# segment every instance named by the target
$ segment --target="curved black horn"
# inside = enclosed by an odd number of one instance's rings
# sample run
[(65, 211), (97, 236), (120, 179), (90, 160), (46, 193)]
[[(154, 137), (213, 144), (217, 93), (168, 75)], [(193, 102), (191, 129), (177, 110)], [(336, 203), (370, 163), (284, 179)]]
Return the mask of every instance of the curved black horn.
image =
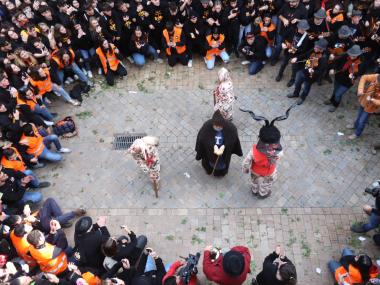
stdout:
[(273, 122), (285, 120), (289, 117), (290, 111), (293, 108), (297, 105), (297, 102), (295, 102), (286, 110), (285, 115), (277, 117), (271, 121), (270, 125), (272, 125), (275, 123)]
[(254, 112), (249, 110), (245, 110), (241, 108), (240, 109), (239, 107), (240, 111), (249, 113), (253, 119), (257, 121), (261, 121), (264, 120), (266, 125), (269, 125), (269, 120), (262, 116), (257, 116)]

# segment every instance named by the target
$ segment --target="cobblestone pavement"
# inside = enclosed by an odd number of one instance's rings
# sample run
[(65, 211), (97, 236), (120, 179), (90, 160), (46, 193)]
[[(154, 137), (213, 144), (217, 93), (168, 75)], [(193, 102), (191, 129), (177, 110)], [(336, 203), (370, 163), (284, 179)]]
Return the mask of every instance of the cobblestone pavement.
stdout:
[[(225, 246), (242, 243), (250, 245), (258, 270), (264, 257), (278, 242), (288, 246), (288, 255), (295, 259), (302, 284), (328, 284), (325, 263), (347, 243), (350, 223), (362, 215), (358, 207), (371, 198), (362, 194), (365, 187), (379, 177), (378, 156), (370, 154), (370, 148), (378, 138), (378, 118), (373, 116), (361, 139), (351, 142), (346, 139), (350, 133), (344, 127), (355, 119), (358, 105), (354, 88), (345, 97), (342, 106), (334, 113), (329, 113), (323, 102), (331, 93), (333, 85), (314, 86), (306, 102), (292, 111), (289, 119), (278, 124), (282, 131), (285, 155), (280, 162), (278, 169), (279, 177), (271, 197), (264, 200), (258, 200), (250, 194), (248, 176), (241, 173), (242, 158), (233, 157), (228, 175), (223, 178), (212, 178), (205, 174), (199, 162), (195, 161), (194, 145), (197, 132), (201, 126), (212, 114), (212, 89), (216, 86), (217, 70), (207, 71), (202, 61), (196, 60), (192, 69), (181, 66), (171, 68), (164, 64), (149, 63), (142, 70), (128, 65), (129, 76), (114, 87), (106, 86), (103, 79), (97, 78), (97, 86), (80, 108), (66, 106), (65, 115), (73, 115), (79, 127), (80, 135), (62, 143), (74, 150), (61, 164), (51, 166), (40, 171), (42, 177), (54, 183), (52, 188), (43, 191), (45, 195), (55, 197), (65, 209), (81, 205), (93, 210), (94, 215), (103, 213), (110, 216), (111, 228), (115, 234), (119, 231), (118, 224), (126, 222), (140, 233), (146, 233), (165, 258), (170, 260), (189, 251), (202, 249), (208, 242)], [(288, 77), (279, 83), (274, 81), (278, 67), (266, 66), (258, 76), (248, 76), (246, 68), (235, 59), (227, 66), (232, 73), (237, 100), (234, 117), (244, 152), (248, 152), (252, 143), (256, 142), (260, 124), (254, 121), (245, 113), (238, 111), (239, 105), (270, 117), (282, 115), (293, 101), (285, 96), (293, 90), (285, 87)], [(123, 151), (111, 150), (114, 133), (143, 132), (160, 137), (160, 154), (162, 170), (161, 198), (155, 199), (148, 178), (140, 172), (132, 159)], [(360, 248), (360, 243), (355, 236), (349, 243)], [(53, 110), (61, 110), (61, 103), (54, 102)], [(323, 269), (321, 275), (314, 273), (317, 266)], [(367, 239), (363, 244), (367, 248), (373, 243)]]

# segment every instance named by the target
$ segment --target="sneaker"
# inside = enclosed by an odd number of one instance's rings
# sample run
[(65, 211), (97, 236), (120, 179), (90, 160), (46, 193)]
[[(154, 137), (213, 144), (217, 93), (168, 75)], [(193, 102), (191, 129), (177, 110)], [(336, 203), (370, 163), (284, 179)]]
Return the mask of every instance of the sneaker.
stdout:
[(91, 80), (93, 77), (93, 75), (91, 70), (90, 69), (87, 73), (87, 75)]
[(67, 78), (64, 82), (65, 85), (69, 85), (70, 83), (70, 82)]
[(88, 81), (87, 84), (90, 88), (94, 87), (94, 83), (92, 81)]
[(348, 137), (349, 140), (354, 140), (358, 138), (359, 137), (355, 134), (353, 134), (349, 136)]
[(228, 64), (229, 62), (229, 60), (224, 61), (225, 64)]
[(190, 68), (192, 67), (192, 62), (191, 58), (188, 62), (187, 66)]
[(126, 58), (128, 59), (127, 60), (132, 64), (134, 63), (134, 61), (132, 57), (130, 56)]
[(47, 126), (51, 126), (55, 124), (53, 123), (55, 122), (49, 121), (44, 120), (44, 122)]
[(74, 212), (77, 217), (84, 216), (86, 214), (86, 210), (83, 208), (79, 208), (75, 210), (74, 211)]
[(79, 78), (79, 76), (75, 74), (74, 77), (75, 80), (78, 80)]
[(33, 170), (34, 169), (37, 169), (45, 167), (45, 164), (40, 162), (39, 162), (36, 164), (32, 165)]
[(328, 99), (324, 101), (323, 104), (326, 105), (331, 105), (332, 104), (330, 99)]
[(378, 154), (377, 153), (377, 151), (374, 147), (371, 149), (371, 153), (374, 155)]
[(155, 59), (155, 63), (156, 62), (160, 64), (164, 63), (162, 62), (164, 61), (160, 58), (156, 58), (158, 59)]
[(50, 186), (52, 184), (50, 182), (44, 181), (45, 182), (40, 182), (38, 186), (38, 188), (45, 188)]
[(347, 127), (345, 128), (350, 129), (355, 129), (355, 125), (353, 124), (349, 124), (345, 126)]
[(270, 196), (271, 194), (271, 190), (269, 190), (267, 194), (263, 195), (258, 194), (257, 197), (257, 198), (262, 199), (264, 199)]
[(352, 232), (359, 233), (363, 233), (367, 232), (363, 227), (361, 224), (359, 225), (352, 225), (350, 229), (351, 229)]
[(74, 79), (71, 77), (67, 77), (66, 81), (70, 82), (68, 83), (70, 84), (74, 82)]
[(297, 102), (297, 105), (302, 105), (305, 100), (304, 98), (299, 98)]
[(73, 224), (73, 222), (71, 221), (69, 221), (61, 225), (62, 228), (68, 228), (72, 226)]
[(287, 84), (287, 88), (288, 87), (294, 86), (292, 85), (296, 82), (295, 81), (294, 79), (290, 79)]
[(69, 153), (72, 151), (68, 148), (63, 148), (63, 147), (58, 151), (61, 153)]
[(246, 60), (245, 60), (241, 62), (242, 65), (246, 65), (250, 64), (250, 61)]
[(83, 67), (82, 71), (87, 77), (87, 73), (88, 75), (86, 68), (85, 70)]
[(294, 98), (299, 97), (299, 95), (292, 93), (290, 93), (286, 96), (289, 98)]
[(68, 102), (75, 106), (79, 106), (82, 104), (78, 101), (73, 99), (70, 101)]
[(51, 104), (51, 101), (46, 97), (44, 97), (44, 100), (46, 104)]
[(331, 105), (328, 110), (330, 112), (335, 112), (337, 108), (338, 107), (336, 107), (332, 105)]
[(98, 68), (98, 75), (102, 75), (102, 69), (100, 68)]

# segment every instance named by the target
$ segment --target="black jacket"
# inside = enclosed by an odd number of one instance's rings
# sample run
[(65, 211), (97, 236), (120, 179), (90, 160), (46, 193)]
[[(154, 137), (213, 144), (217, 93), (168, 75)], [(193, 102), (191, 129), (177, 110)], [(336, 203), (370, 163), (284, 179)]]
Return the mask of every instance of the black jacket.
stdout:
[[(196, 160), (202, 160), (202, 166), (211, 168), (208, 163), (210, 162), (214, 163), (218, 157), (214, 154), (215, 136), (215, 131), (213, 128), (213, 120), (211, 119), (206, 121), (198, 133), (196, 143), (195, 149), (196, 153)], [(225, 172), (227, 174), (228, 170), (232, 154), (235, 154), (239, 156), (243, 155), (238, 134), (237, 128), (230, 122), (225, 122), (225, 125), (223, 129), (224, 141), (225, 149), (223, 154), (221, 157), (226, 165)]]
[[(246, 39), (243, 40), (239, 48), (240, 52), (245, 55), (246, 59), (250, 61), (256, 60), (260, 61), (264, 61), (267, 59), (266, 54), (267, 41), (264, 37), (260, 36), (256, 36), (252, 45), (249, 45), (246, 40)], [(250, 53), (252, 52), (253, 54)]]
[(89, 267), (96, 273), (102, 272), (103, 268), (103, 262), (105, 257), (101, 250), (101, 246), (110, 236), (107, 227), (100, 227), (96, 224), (94, 224), (90, 232), (79, 235), (75, 232), (74, 237), (75, 244), (74, 257), (76, 252), (79, 253), (80, 257), (78, 261), (80, 267)]
[[(284, 285), (285, 283), (281, 281), (279, 281), (276, 277), (277, 269), (277, 265), (272, 262), (279, 257), (274, 251), (273, 253), (272, 253), (266, 257), (263, 263), (263, 268), (261, 272), (257, 275), (257, 281), (259, 285)], [(292, 262), (286, 257), (282, 260), (285, 262), (292, 264)]]
[(8, 179), (5, 181), (4, 185), (0, 186), (0, 192), (3, 194), (1, 199), (4, 203), (8, 205), (12, 205), (16, 203), (20, 200), (21, 200), (26, 190), (25, 186), (21, 186), (21, 179), (26, 176), (24, 173), (10, 169), (3, 168), (2, 171), (3, 172), (8, 175)]

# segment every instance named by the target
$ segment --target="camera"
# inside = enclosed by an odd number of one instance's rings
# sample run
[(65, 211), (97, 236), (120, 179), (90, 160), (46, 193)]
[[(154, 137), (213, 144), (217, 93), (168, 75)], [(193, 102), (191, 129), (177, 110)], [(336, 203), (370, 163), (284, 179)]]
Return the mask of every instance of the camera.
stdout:
[(369, 187), (365, 188), (365, 193), (371, 194), (373, 197), (377, 197), (379, 195), (380, 191), (380, 180), (379, 180), (375, 182), (370, 186), (372, 187)]
[(180, 270), (179, 274), (181, 278), (182, 282), (182, 284), (186, 285), (189, 284), (190, 279), (192, 275), (196, 275), (198, 272), (197, 265), (200, 258), (200, 254), (199, 252), (195, 254), (197, 255), (189, 254), (190, 255), (186, 258), (184, 258), (186, 262), (186, 265)]

